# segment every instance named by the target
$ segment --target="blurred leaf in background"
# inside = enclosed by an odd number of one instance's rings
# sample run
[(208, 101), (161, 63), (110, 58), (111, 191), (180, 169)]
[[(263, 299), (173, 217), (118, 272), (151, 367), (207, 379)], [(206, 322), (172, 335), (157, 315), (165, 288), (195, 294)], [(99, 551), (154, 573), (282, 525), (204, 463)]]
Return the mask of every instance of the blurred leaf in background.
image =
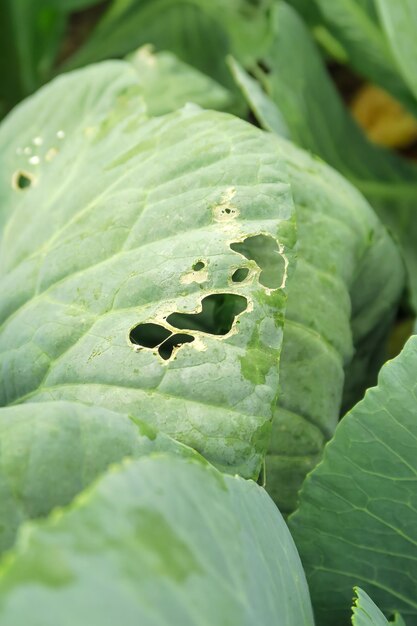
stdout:
[[(80, 67), (100, 60), (124, 56), (144, 44), (153, 43), (158, 49), (170, 50), (183, 60), (217, 80), (222, 84), (236, 90), (225, 62), (226, 55), (231, 52), (243, 63), (253, 61), (269, 41), (270, 22), (269, 17), (272, 0), (234, 0), (224, 3), (220, 0), (168, 0), (114, 0), (110, 3), (96, 0), (3, 0), (0, 6), (0, 71), (2, 78), (0, 89), (0, 115), (3, 115), (22, 99), (32, 93), (59, 71)], [(69, 38), (74, 13), (94, 8), (91, 19), (87, 20), (86, 41), (77, 41), (79, 32)], [(81, 25), (83, 14), (76, 14)]]
[[(115, 0), (111, 5), (86, 43), (68, 63), (68, 67), (73, 68), (110, 57), (124, 55), (140, 45), (152, 42), (158, 49), (168, 49), (184, 60), (216, 79), (222, 84), (231, 85), (232, 83), (225, 61), (226, 54), (232, 51), (244, 64), (257, 57), (267, 44), (270, 30), (269, 11), (273, 0), (230, 0), (226, 3), (221, 0), (147, 0)], [(160, 19), (163, 11), (164, 19)]]
[[(417, 112), (416, 103), (406, 82), (399, 71), (395, 59), (380, 22), (377, 7), (378, 2), (371, 0), (315, 0), (316, 5), (321, 13), (322, 23), (340, 44), (346, 52), (346, 62), (360, 75), (379, 85), (390, 92), (408, 108)], [(395, 5), (402, 3), (388, 0), (388, 4)]]
[(0, 116), (4, 114), (22, 99), (33, 92), (42, 84), (50, 78), (65, 30), (69, 14), (74, 11), (78, 11), (99, 4), (99, 0), (2, 0), (0, 7)]

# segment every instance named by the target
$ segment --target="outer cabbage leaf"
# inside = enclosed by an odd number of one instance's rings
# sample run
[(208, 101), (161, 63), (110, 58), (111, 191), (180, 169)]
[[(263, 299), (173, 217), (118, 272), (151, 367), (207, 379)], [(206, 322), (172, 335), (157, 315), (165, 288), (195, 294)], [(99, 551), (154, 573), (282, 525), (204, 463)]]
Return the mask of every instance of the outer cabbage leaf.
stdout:
[[(1, 404), (64, 399), (94, 404), (136, 416), (195, 449), (221, 468), (248, 476), (257, 476), (266, 447), (278, 384), (278, 368), (288, 273), (294, 234), (292, 198), (274, 138), (231, 116), (190, 107), (170, 115), (149, 119), (134, 111), (138, 100), (135, 69), (122, 62), (110, 62), (59, 78), (17, 109), (0, 128), (4, 168), (1, 194), (8, 219), (0, 246), (2, 303), (0, 336)], [(266, 244), (270, 254), (264, 259), (245, 250), (253, 240)], [(21, 185), (21, 172), (25, 172), (31, 185)], [(72, 108), (58, 106), (67, 97)]]
[(353, 584), (360, 584), (371, 596), (387, 616), (399, 610), (409, 626), (417, 624), (417, 526), (415, 522), (417, 506), (417, 459), (416, 455), (417, 423), (415, 374), (417, 366), (417, 337), (413, 336), (396, 359), (387, 363), (381, 371), (377, 387), (369, 390), (364, 399), (342, 420), (331, 443), (326, 447), (323, 460), (305, 481), (301, 492), (299, 509), (290, 519), (290, 527), (305, 567), (318, 620), (322, 624), (341, 623), (346, 615), (341, 607), (347, 605)]
[(56, 625), (58, 619), (60, 626), (112, 626), (120, 620), (125, 626), (174, 624), (184, 626), (205, 626), (233, 624), (244, 626), (282, 624), (289, 626), (313, 626), (313, 617), (303, 570), (295, 547), (285, 523), (271, 500), (261, 487), (237, 477), (223, 476), (208, 465), (162, 455), (125, 463), (109, 472), (92, 488), (83, 493), (69, 509), (56, 513), (43, 524), (28, 524), (23, 528), (15, 551), (3, 561), (0, 571), (0, 621), (5, 624)]
[[(65, 137), (75, 137), (80, 141), (82, 134), (113, 112), (116, 100), (119, 113), (128, 117), (134, 111), (140, 112), (146, 109), (143, 91), (139, 88), (137, 71), (130, 64), (114, 61), (100, 67), (87, 69), (85, 74), (59, 77), (54, 82), (40, 90), (30, 99), (16, 107), (0, 127), (0, 230), (24, 195), (16, 195), (19, 181), (15, 174), (20, 172), (25, 174), (28, 183), (34, 181), (45, 168), (50, 168), (55, 158), (62, 149)], [(56, 106), (62, 97), (66, 106)]]
[(54, 507), (70, 503), (75, 496), (105, 470), (110, 464), (121, 461), (126, 456), (137, 457), (157, 451), (168, 451), (186, 456), (197, 455), (192, 450), (175, 442), (165, 435), (158, 434), (139, 420), (133, 421), (126, 416), (97, 407), (92, 407), (70, 402), (48, 402), (22, 405), (0, 409), (0, 553), (13, 544), (18, 527), (26, 519), (47, 516)]
[[(275, 418), (270, 452), (267, 461), (267, 487), (282, 511), (289, 512), (295, 507), (297, 490), (307, 472), (312, 469), (320, 457), (324, 442), (332, 433), (338, 421), (344, 377), (343, 369), (347, 370), (343, 404), (351, 406), (366, 387), (375, 382), (373, 376), (379, 367), (382, 350), (396, 304), (401, 294), (403, 283), (402, 263), (392, 241), (373, 215), (372, 210), (357, 191), (330, 168), (306, 153), (282, 141), (281, 154), (286, 163), (295, 203), (298, 227), (298, 263), (290, 288), (281, 365), (281, 390), (280, 407)], [(277, 107), (234, 60), (230, 64), (236, 79), (254, 111), (264, 127), (280, 132), (282, 125)]]
[[(16, 149), (16, 153), (9, 149), (3, 149), (0, 153), (0, 229), (12, 207), (14, 192), (10, 184), (10, 167), (16, 167), (17, 171), (22, 170), (30, 176), (40, 168), (39, 153), (47, 160), (52, 160), (61, 147), (63, 136), (56, 134), (65, 128), (64, 134), (78, 133), (92, 126), (97, 118), (103, 117), (111, 111), (116, 99), (121, 116), (143, 111), (152, 116), (174, 111), (190, 101), (208, 108), (227, 110), (232, 106), (231, 95), (227, 90), (206, 76), (180, 61), (168, 52), (154, 53), (150, 46), (145, 46), (130, 56), (131, 69), (126, 63), (111, 62), (103, 69), (92, 70), (97, 76), (96, 80), (92, 79), (87, 93), (83, 81), (65, 77), (63, 85), (71, 85), (68, 89), (62, 87), (65, 98), (65, 107), (57, 107), (47, 88), (36, 95), (37, 106), (36, 113), (40, 126), (33, 126), (33, 135), (26, 146), (28, 120), (19, 119), (11, 130), (21, 142)], [(11, 133), (7, 133), (2, 143), (12, 141)], [(44, 129), (44, 135), (40, 136), (38, 130), (41, 125)]]
[[(350, 116), (328, 76), (308, 31), (291, 7), (280, 2), (274, 16), (274, 41), (264, 59), (271, 71), (267, 73), (257, 70), (268, 94), (279, 109), (291, 133), (291, 140), (318, 155), (338, 170), (363, 192), (373, 207), (401, 244), (409, 273), (412, 304), (417, 308), (417, 257), (416, 253), (417, 227), (416, 211), (417, 203), (417, 169), (414, 165), (370, 143)], [(297, 41), (297, 55), (294, 54), (294, 41)]]
[(297, 491), (306, 473), (314, 467), (320, 457), (324, 443), (333, 433), (338, 421), (342, 400), (343, 387), (345, 382), (345, 402), (353, 400), (370, 378), (389, 327), (403, 288), (403, 265), (395, 245), (362, 196), (333, 169), (282, 139), (281, 154), (286, 164), (296, 209), (298, 237), (297, 265), (289, 287), (280, 375), (279, 405), (274, 418), (272, 439), (267, 460), (267, 487), (282, 511), (289, 512), (295, 507)]

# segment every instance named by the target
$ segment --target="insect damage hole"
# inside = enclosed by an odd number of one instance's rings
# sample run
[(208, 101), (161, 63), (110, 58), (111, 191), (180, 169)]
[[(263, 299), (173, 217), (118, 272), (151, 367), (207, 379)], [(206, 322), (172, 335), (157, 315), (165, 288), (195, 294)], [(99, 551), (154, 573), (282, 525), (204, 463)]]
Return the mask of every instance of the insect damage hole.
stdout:
[(12, 179), (12, 187), (17, 190), (25, 190), (29, 188), (34, 182), (35, 178), (31, 173), (21, 170), (19, 170), (13, 174)]
[(235, 270), (235, 271), (232, 275), (231, 280), (232, 278), (232, 282), (239, 283), (244, 281), (247, 277), (249, 273), (249, 269), (247, 268), (239, 268)]
[(235, 321), (235, 318), (246, 310), (248, 306), (248, 302), (246, 297), (237, 294), (221, 293), (217, 293), (204, 297), (201, 303), (202, 310), (197, 313), (172, 313), (167, 318), (167, 322), (177, 329), (184, 330), (194, 330), (213, 335), (226, 335), (231, 329)]
[[(237, 294), (223, 293), (217, 293), (204, 297), (201, 303), (201, 311), (197, 313), (183, 313), (175, 312), (168, 315), (166, 321), (173, 327), (179, 330), (196, 331), (217, 336), (226, 334), (231, 330), (237, 316), (244, 312), (248, 307), (248, 302), (246, 297)], [(174, 333), (160, 324), (149, 322), (139, 324), (130, 331), (129, 338), (132, 344), (139, 349), (157, 349), (162, 359), (169, 360), (175, 350), (185, 344), (194, 342), (196, 337), (188, 333)]]
[(187, 272), (180, 277), (180, 282), (183, 284), (187, 284), (196, 283), (200, 284), (206, 282), (208, 278), (208, 272), (207, 263), (199, 258), (193, 263), (191, 271)]
[(259, 278), (260, 284), (269, 289), (277, 289), (281, 287), (286, 270), (286, 262), (283, 256), (276, 240), (270, 235), (261, 234), (248, 237), (243, 241), (231, 243), (229, 248), (250, 260), (255, 261), (261, 271)]
[(132, 343), (141, 347), (150, 348), (155, 348), (172, 335), (172, 332), (159, 324), (151, 323), (144, 323), (138, 325), (130, 331), (129, 338)]
[(182, 345), (186, 343), (190, 343), (194, 341), (194, 336), (183, 333), (177, 333), (179, 334), (174, 334), (161, 344), (158, 351), (160, 355), (164, 360), (168, 360), (172, 355), (175, 348), (178, 348)]
[(130, 342), (139, 348), (153, 349), (158, 348), (159, 355), (166, 361), (170, 358), (175, 348), (179, 347), (183, 344), (194, 341), (194, 336), (183, 333), (178, 333), (174, 334), (168, 329), (158, 324), (149, 322), (140, 324), (131, 330), (129, 336)]
[(230, 187), (222, 193), (219, 203), (213, 207), (213, 215), (215, 220), (220, 222), (232, 220), (236, 218), (239, 214), (239, 210), (232, 202), (236, 194), (236, 188)]

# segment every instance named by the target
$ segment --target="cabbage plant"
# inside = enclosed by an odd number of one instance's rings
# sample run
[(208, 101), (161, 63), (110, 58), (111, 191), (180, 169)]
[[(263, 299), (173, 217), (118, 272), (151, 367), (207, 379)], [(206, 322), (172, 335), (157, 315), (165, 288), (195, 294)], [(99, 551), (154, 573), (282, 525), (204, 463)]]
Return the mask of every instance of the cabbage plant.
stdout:
[[(417, 171), (412, 163), (370, 144), (349, 116), (328, 76), (310, 30), (326, 33), (327, 50), (350, 50), (354, 67), (359, 46), (340, 17), (344, 9), (359, 20), (359, 6), (373, 28), (375, 49), (387, 52), (372, 65), (372, 47), (363, 72), (380, 71), (402, 102), (414, 103), (412, 74), (413, 40), (396, 38), (396, 26), (413, 20), (413, 0), (396, 9), (382, 0), (340, 3), (340, 14), (323, 1), (293, 3), (307, 21), (285, 2), (237, 0), (230, 2), (113, 0), (86, 42), (58, 67), (54, 60), (70, 11), (99, 3), (38, 1), (29, 8), (35, 17), (9, 46), (23, 46), (32, 64), (25, 90), (2, 87), (12, 104), (62, 69), (62, 73), (12, 109), (0, 126), (0, 626), (112, 626), (116, 624), (154, 626), (344, 626), (417, 625), (417, 480), (416, 337), (412, 336), (390, 361), (387, 348), (399, 311), (415, 307), (413, 212), (417, 199)], [(7, 19), (25, 12), (25, 3), (4, 3)], [(33, 56), (28, 47), (41, 25), (43, 46)]]

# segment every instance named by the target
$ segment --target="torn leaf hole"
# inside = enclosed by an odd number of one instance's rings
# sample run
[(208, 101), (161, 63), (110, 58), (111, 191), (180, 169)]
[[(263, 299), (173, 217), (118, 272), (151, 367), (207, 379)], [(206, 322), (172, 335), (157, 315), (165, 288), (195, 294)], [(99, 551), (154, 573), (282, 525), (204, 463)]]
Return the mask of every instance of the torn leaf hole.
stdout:
[(178, 333), (174, 334), (168, 329), (156, 323), (144, 323), (137, 326), (131, 330), (129, 337), (131, 342), (141, 348), (153, 349), (157, 348), (160, 355), (164, 360), (168, 360), (171, 356), (175, 348), (187, 343), (194, 341), (194, 336), (183, 333)]
[(12, 185), (14, 189), (19, 190), (26, 190), (32, 185), (34, 181), (34, 177), (31, 173), (23, 171), (24, 170), (19, 170), (13, 174), (12, 181)]
[(235, 242), (230, 244), (230, 248), (248, 259), (255, 261), (261, 271), (259, 278), (260, 284), (269, 289), (277, 289), (281, 286), (286, 269), (285, 264), (285, 260), (281, 254), (276, 239), (269, 235), (261, 234), (248, 237), (242, 242)]
[(170, 337), (163, 343), (159, 346), (159, 354), (164, 360), (168, 360), (172, 355), (174, 349), (186, 343), (190, 343), (194, 341), (194, 336), (183, 333), (177, 333), (179, 334), (174, 334)]
[(205, 263), (202, 261), (197, 261), (197, 262), (193, 264), (192, 269), (194, 271), (200, 271), (205, 268)]
[(231, 278), (232, 278), (232, 282), (239, 283), (244, 281), (247, 277), (249, 273), (249, 269), (247, 268), (238, 268), (233, 274)]
[(169, 337), (173, 334), (171, 331), (158, 324), (152, 323), (143, 323), (145, 324), (140, 324), (131, 330), (129, 337), (131, 342), (142, 347), (150, 348), (154, 348), (158, 346)]
[(230, 331), (237, 316), (246, 310), (248, 306), (248, 302), (246, 298), (237, 294), (225, 294), (221, 293), (208, 295), (201, 301), (202, 310), (198, 313), (172, 313), (167, 318), (167, 322), (176, 328), (183, 330), (196, 330), (205, 333), (215, 335), (225, 335)]
[[(166, 321), (174, 327), (180, 330), (196, 331), (213, 335), (225, 335), (230, 331), (237, 316), (248, 308), (248, 302), (245, 297), (235, 294), (212, 294), (204, 298), (201, 303), (202, 310), (198, 313), (173, 313), (167, 316)], [(157, 349), (162, 359), (167, 360), (172, 356), (174, 349), (196, 340), (193, 335), (186, 333), (174, 333), (160, 324), (150, 322), (137, 325), (130, 331), (129, 338), (132, 343), (140, 348)]]

